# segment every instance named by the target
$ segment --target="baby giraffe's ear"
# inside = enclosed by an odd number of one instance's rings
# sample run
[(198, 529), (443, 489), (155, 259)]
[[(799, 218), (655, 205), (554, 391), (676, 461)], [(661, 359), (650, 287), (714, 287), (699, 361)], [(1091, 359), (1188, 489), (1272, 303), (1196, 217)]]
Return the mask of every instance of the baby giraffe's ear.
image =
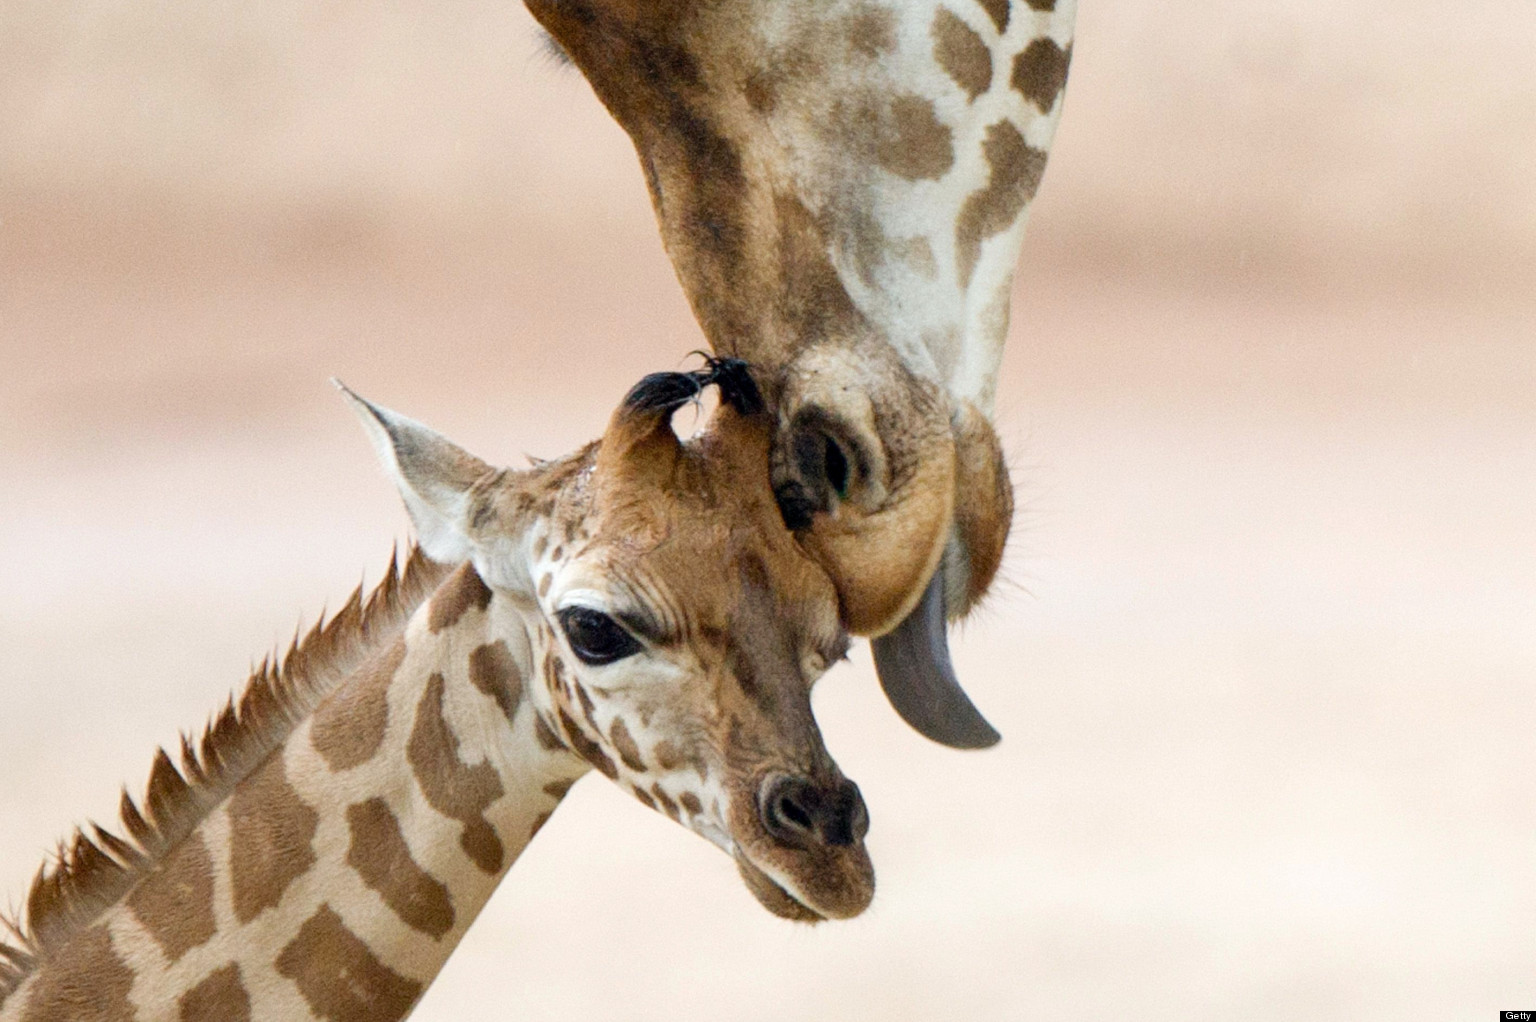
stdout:
[(371, 403), (358, 396), (338, 380), (332, 381), (359, 417), (385, 469), (394, 479), (418, 534), (419, 545), (430, 559), (443, 563), (458, 563), (469, 559), (475, 547), (466, 527), (471, 488), (495, 469), (422, 424)]

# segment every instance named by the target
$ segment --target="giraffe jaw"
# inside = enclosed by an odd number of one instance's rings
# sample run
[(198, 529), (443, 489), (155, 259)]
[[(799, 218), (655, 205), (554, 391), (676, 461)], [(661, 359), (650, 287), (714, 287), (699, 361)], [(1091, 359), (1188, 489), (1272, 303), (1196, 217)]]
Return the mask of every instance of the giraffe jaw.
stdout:
[(825, 921), (828, 917), (816, 911), (797, 898), (751, 862), (738, 847), (735, 853), (735, 859), (740, 876), (750, 891), (764, 907), (779, 917), (793, 921), (814, 924)]
[(848, 846), (795, 852), (784, 862), (767, 861), (783, 857), (783, 853), (762, 855), (760, 865), (739, 842), (733, 842), (729, 851), (747, 888), (764, 907), (781, 918), (812, 924), (833, 919), (851, 919), (861, 914), (872, 901), (875, 888), (874, 870), (863, 841)]

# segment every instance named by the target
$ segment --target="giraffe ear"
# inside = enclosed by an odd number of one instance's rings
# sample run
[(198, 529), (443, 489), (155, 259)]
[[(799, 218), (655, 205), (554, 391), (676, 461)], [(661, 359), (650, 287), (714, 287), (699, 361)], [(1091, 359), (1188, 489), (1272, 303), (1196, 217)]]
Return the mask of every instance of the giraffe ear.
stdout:
[(362, 399), (338, 380), (332, 380), (358, 416), (384, 467), (395, 481), (418, 534), (418, 543), (429, 558), (442, 563), (457, 563), (469, 559), (475, 547), (465, 526), (471, 488), (495, 469), (422, 424)]

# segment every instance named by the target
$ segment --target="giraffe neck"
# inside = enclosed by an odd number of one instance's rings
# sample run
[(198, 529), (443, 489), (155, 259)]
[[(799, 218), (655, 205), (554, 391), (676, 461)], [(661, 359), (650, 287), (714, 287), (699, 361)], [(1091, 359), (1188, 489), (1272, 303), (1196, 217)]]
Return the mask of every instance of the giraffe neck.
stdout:
[(715, 348), (776, 368), (790, 362), (812, 341), (889, 345), (912, 373), (941, 387), (951, 399), (989, 411), (1009, 315), (1009, 301), (1028, 209), (1041, 179), (1059, 115), (1070, 55), (1076, 0), (828, 0), (798, 5), (740, 0), (703, 4), (528, 1), (531, 8), (569, 52), (636, 143), (667, 247), (703, 326)]
[(283, 1020), (315, 1018), (403, 1019), (436, 975), (513, 862), (587, 765), (564, 748), (542, 724), (534, 699), (532, 645), (515, 606), (490, 592), (468, 564), (455, 572), (411, 618), (402, 635), (375, 651), (306, 717), (118, 902), (42, 960), (28, 981), (0, 1009), (0, 1022), (81, 1019)]

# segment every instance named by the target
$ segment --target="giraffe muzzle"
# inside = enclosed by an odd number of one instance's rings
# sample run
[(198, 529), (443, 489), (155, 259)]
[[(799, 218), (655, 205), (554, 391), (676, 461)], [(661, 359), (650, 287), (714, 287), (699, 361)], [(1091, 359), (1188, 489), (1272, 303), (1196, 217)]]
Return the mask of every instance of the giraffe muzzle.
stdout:
[(798, 849), (848, 847), (862, 841), (870, 826), (868, 812), (857, 785), (845, 778), (828, 785), (795, 775), (773, 774), (764, 781), (759, 794), (759, 816), (765, 830), (779, 844)]

